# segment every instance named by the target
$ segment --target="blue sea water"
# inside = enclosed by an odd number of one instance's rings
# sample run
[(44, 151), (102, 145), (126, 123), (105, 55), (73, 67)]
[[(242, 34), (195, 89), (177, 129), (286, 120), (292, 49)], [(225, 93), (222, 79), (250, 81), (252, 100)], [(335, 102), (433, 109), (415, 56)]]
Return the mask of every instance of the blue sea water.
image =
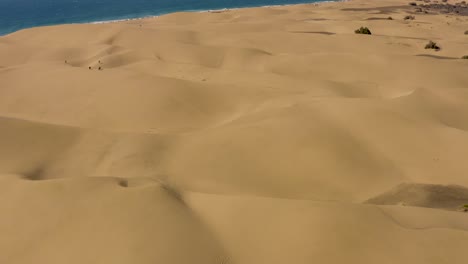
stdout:
[(250, 7), (259, 6), (292, 4), (318, 2), (324, 0), (0, 0), (0, 35), (4, 35), (22, 29), (38, 26), (71, 23), (82, 23), (113, 20), (136, 18), (158, 15), (180, 11), (191, 11), (210, 10), (228, 8)]

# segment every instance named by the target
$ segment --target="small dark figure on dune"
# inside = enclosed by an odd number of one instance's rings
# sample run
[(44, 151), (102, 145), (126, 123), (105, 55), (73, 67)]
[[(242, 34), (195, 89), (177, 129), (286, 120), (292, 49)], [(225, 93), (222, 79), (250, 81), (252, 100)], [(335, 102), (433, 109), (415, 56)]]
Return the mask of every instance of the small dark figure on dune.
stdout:
[(89, 66), (89, 70), (93, 69), (91, 68), (93, 67)]
[(431, 41), (430, 40), (428, 44), (426, 44), (425, 49), (433, 49), (437, 51), (441, 49), (440, 48), (435, 42)]
[(355, 30), (355, 33), (358, 34), (366, 34), (370, 35), (372, 34), (370, 30), (366, 27), (360, 27), (359, 29)]
[(101, 66), (100, 68), (99, 66), (98, 70), (102, 70)]

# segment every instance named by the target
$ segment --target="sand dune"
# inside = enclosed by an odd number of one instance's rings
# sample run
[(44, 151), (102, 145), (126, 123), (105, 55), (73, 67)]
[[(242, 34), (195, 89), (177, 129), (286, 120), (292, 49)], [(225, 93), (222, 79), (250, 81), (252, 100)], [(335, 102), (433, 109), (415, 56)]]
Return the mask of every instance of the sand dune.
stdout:
[(10, 200), (0, 206), (2, 214), (8, 215), (0, 220), (2, 237), (1, 245), (2, 251), (0, 258), (1, 262), (29, 263), (33, 262), (44, 263), (80, 263), (84, 261), (92, 263), (104, 262), (121, 263), (137, 262), (142, 263), (164, 262), (168, 260), (174, 263), (186, 263), (194, 261), (200, 263), (215, 263), (226, 256), (225, 251), (211, 232), (186, 205), (176, 199), (157, 183), (147, 184), (140, 187), (121, 187), (116, 179), (108, 177), (102, 178), (77, 178), (73, 180), (60, 180), (41, 182), (29, 182), (6, 175), (0, 180), (3, 187), (11, 190), (6, 193), (2, 191), (2, 198)]
[[(468, 54), (467, 16), (437, 13), (433, 8), (428, 14), (416, 12), (409, 2), (400, 0), (370, 1), (353, 0), (348, 2), (257, 8), (198, 13), (176, 13), (154, 18), (103, 24), (64, 25), (23, 30), (0, 38), (0, 235), (0, 263), (278, 263), (466, 263), (465, 251), (468, 246), (468, 214), (460, 210), (468, 201), (468, 162), (468, 61), (459, 58)], [(423, 48), (430, 39), (442, 46), (440, 52)], [(368, 26), (374, 35), (353, 34), (361, 26)], [(408, 13), (416, 16), (415, 20), (403, 20)]]

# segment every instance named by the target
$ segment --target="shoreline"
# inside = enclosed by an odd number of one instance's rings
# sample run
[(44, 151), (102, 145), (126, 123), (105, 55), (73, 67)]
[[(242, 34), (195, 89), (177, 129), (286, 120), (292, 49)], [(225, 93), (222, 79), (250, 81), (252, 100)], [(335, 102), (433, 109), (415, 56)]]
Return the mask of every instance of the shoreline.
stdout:
[(268, 5), (256, 6), (244, 6), (228, 8), (212, 9), (192, 9), (182, 10), (171, 12), (163, 13), (152, 15), (148, 15), (125, 18), (108, 19), (78, 22), (62, 23), (54, 23), (41, 25), (22, 28), (14, 31), (3, 34), (4, 33), (0, 33), (0, 37), (8, 36), (8, 35), (24, 30), (35, 28), (52, 26), (67, 25), (93, 24), (103, 24), (123, 22), (129, 21), (149, 19), (182, 12), (203, 13), (218, 13), (235, 10), (253, 8), (265, 8), (287, 6), (319, 4), (339, 2), (347, 2), (352, 0), (320, 0), (316, 1), (310, 1), (301, 3), (287, 4)]
[[(343, 2), (347, 2), (352, 0), (337, 0), (333, 1), (329, 0), (324, 0), (322, 1), (312, 2), (292, 4), (267, 5), (263, 6), (236, 7), (232, 8), (211, 9), (207, 10), (188, 10), (180, 11), (165, 13), (158, 15), (153, 15), (138, 17), (123, 19), (102, 20), (89, 22), (75, 23), (64, 23), (67, 24), (100, 24), (115, 23), (129, 21), (149, 19), (156, 18), (166, 15), (185, 12), (192, 13), (221, 13), (229, 11), (244, 9), (255, 8), (264, 8), (279, 7), (283, 7), (301, 5), (316, 5), (328, 3)], [(63, 24), (56, 24), (59, 25), (65, 25)]]

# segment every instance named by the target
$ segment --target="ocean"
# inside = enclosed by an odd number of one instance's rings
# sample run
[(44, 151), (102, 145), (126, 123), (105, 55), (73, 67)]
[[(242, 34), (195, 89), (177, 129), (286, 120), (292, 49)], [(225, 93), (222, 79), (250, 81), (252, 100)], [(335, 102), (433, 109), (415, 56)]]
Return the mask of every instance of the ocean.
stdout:
[(324, 0), (0, 0), (0, 35), (4, 35), (21, 29), (39, 26), (73, 23), (84, 23), (119, 20), (154, 16), (181, 11), (196, 11), (259, 6), (278, 5), (319, 2)]

